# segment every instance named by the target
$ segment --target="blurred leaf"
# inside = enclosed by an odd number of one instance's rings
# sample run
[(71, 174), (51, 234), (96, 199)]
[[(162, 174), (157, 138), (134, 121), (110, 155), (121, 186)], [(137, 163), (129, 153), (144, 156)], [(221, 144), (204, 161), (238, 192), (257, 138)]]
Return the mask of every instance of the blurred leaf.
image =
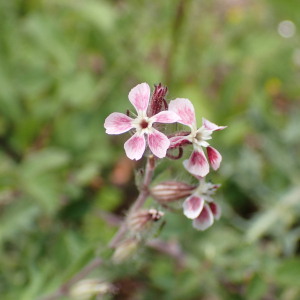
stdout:
[(115, 11), (112, 6), (109, 2), (102, 1), (97, 1), (87, 0), (83, 2), (81, 1), (74, 1), (62, 0), (64, 1), (51, 0), (50, 4), (53, 3), (73, 9), (83, 20), (89, 22), (94, 25), (98, 29), (107, 31), (112, 29), (114, 25), (115, 21)]
[(64, 166), (68, 163), (70, 159), (69, 155), (66, 151), (52, 148), (47, 149), (33, 153), (27, 157), (23, 163), (22, 170), (22, 175), (24, 178), (28, 178), (39, 175), (42, 173), (48, 172)]
[(119, 205), (122, 199), (122, 191), (115, 187), (111, 187), (107, 186), (103, 188), (102, 188), (100, 192), (97, 196), (96, 203), (97, 208), (100, 208), (104, 210), (111, 211)]
[(266, 293), (268, 289), (268, 287), (267, 283), (260, 278), (256, 273), (251, 280), (250, 285), (249, 283), (248, 289), (246, 295), (246, 299), (251, 300), (257, 300), (262, 299), (262, 298)]
[(40, 212), (39, 207), (35, 206), (30, 202), (23, 198), (20, 202), (16, 203), (6, 209), (5, 213), (2, 214), (0, 221), (0, 241), (2, 242), (6, 239), (12, 238), (19, 234), (20, 232), (24, 232), (29, 229), (33, 227), (34, 223)]
[(294, 286), (300, 288), (300, 284), (299, 280), (300, 276), (300, 260), (296, 258), (293, 259), (285, 260), (278, 269), (276, 275), (275, 273), (276, 282), (280, 284), (290, 286)]

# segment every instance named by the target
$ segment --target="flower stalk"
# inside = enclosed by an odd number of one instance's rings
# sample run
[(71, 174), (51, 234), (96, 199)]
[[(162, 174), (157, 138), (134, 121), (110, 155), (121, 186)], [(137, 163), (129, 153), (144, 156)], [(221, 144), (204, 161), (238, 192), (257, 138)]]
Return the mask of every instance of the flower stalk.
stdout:
[[(154, 171), (155, 169), (155, 160), (153, 155), (149, 155), (146, 165), (145, 174), (143, 184), (139, 195), (137, 199), (131, 208), (129, 214), (135, 212), (141, 208), (144, 204), (147, 198), (150, 194), (150, 184), (152, 180)], [(115, 248), (120, 242), (124, 237), (127, 231), (127, 226), (126, 222), (124, 222), (110, 242), (109, 245), (110, 248)]]

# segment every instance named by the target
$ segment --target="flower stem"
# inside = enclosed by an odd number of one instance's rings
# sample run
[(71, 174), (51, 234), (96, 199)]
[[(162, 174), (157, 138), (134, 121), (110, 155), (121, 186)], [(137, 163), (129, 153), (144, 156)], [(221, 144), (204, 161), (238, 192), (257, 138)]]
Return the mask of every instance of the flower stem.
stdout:
[[(155, 168), (155, 159), (153, 155), (150, 155), (147, 161), (145, 172), (145, 175), (142, 188), (139, 195), (137, 199), (130, 209), (130, 212), (133, 212), (141, 208), (144, 204), (146, 200), (149, 195), (149, 187), (151, 183), (153, 175)], [(127, 230), (127, 227), (126, 222), (124, 222), (110, 242), (108, 246), (111, 248), (115, 248), (117, 244), (121, 241), (125, 234)]]

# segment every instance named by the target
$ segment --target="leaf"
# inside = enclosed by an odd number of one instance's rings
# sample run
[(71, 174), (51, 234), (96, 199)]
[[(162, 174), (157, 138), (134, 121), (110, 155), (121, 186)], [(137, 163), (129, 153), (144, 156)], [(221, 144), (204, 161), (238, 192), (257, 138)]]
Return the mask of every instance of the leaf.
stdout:
[(32, 227), (34, 222), (38, 215), (39, 215), (40, 211), (39, 207), (35, 206), (29, 200), (28, 202), (24, 198), (20, 200), (21, 202), (16, 203), (12, 206), (8, 207), (5, 211), (1, 216), (0, 223), (0, 243), (5, 239), (14, 237), (17, 234), (25, 231)]
[(115, 21), (116, 17), (115, 12), (112, 6), (108, 2), (100, 1), (69, 1), (65, 0), (63, 1), (59, 0), (55, 0), (50, 2), (62, 6), (67, 7), (77, 13), (79, 17), (80, 17), (85, 21), (89, 22), (101, 30), (108, 31), (114, 28)]
[(69, 155), (66, 151), (58, 149), (53, 148), (49, 148), (44, 150), (30, 154), (24, 161), (22, 166), (22, 170), (21, 170), (23, 178), (28, 178), (60, 168), (64, 166), (68, 163), (70, 159)]
[(246, 295), (246, 299), (249, 300), (257, 300), (262, 299), (262, 297), (266, 294), (268, 287), (267, 283), (260, 278), (257, 274), (255, 274), (252, 279), (248, 287), (248, 289)]
[(260, 214), (252, 223), (248, 230), (246, 234), (246, 239), (250, 242), (252, 242), (268, 231), (270, 227), (272, 227), (278, 219), (279, 217), (279, 212), (274, 209), (272, 209)]
[(289, 286), (300, 287), (300, 279), (299, 281), (300, 275), (300, 259), (296, 258), (292, 259), (289, 259), (283, 262), (281, 266), (278, 269), (275, 276), (276, 282), (280, 284)]

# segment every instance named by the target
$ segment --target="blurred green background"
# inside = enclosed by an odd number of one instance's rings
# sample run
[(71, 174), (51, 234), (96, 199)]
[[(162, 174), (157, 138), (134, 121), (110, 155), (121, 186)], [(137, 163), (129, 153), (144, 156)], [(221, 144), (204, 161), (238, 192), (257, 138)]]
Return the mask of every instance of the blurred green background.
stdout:
[[(181, 266), (170, 256), (146, 247), (141, 248), (127, 264), (114, 265), (108, 261), (88, 276), (114, 283), (120, 290), (118, 295), (107, 295), (102, 299), (129, 299), (274, 300), (300, 300), (300, 130), (299, 100), (300, 92), (300, 6), (298, 0), (181, 0), (150, 1), (56, 0), (0, 0), (0, 296), (1, 300), (33, 300), (55, 290), (97, 254), (105, 258), (111, 254), (105, 247), (118, 228), (111, 219), (127, 210), (138, 193), (134, 185), (133, 170), (144, 162), (135, 164), (125, 158), (123, 145), (129, 135), (107, 136), (102, 125), (106, 117), (114, 111), (124, 112), (131, 107), (127, 97), (129, 90), (139, 83), (146, 82), (151, 86), (160, 82), (170, 88), (166, 99), (189, 98), (194, 104), (199, 125), (203, 117), (219, 125), (228, 125), (225, 131), (214, 133), (211, 144), (224, 156), (220, 169), (207, 177), (222, 185), (215, 198), (223, 210), (222, 218), (205, 232), (197, 232), (185, 215), (166, 212), (166, 223), (160, 235), (162, 240), (181, 246), (185, 261)], [(156, 174), (172, 166), (170, 178), (189, 178), (179, 161), (164, 160), (159, 166)], [(293, 23), (280, 23), (287, 19)]]

